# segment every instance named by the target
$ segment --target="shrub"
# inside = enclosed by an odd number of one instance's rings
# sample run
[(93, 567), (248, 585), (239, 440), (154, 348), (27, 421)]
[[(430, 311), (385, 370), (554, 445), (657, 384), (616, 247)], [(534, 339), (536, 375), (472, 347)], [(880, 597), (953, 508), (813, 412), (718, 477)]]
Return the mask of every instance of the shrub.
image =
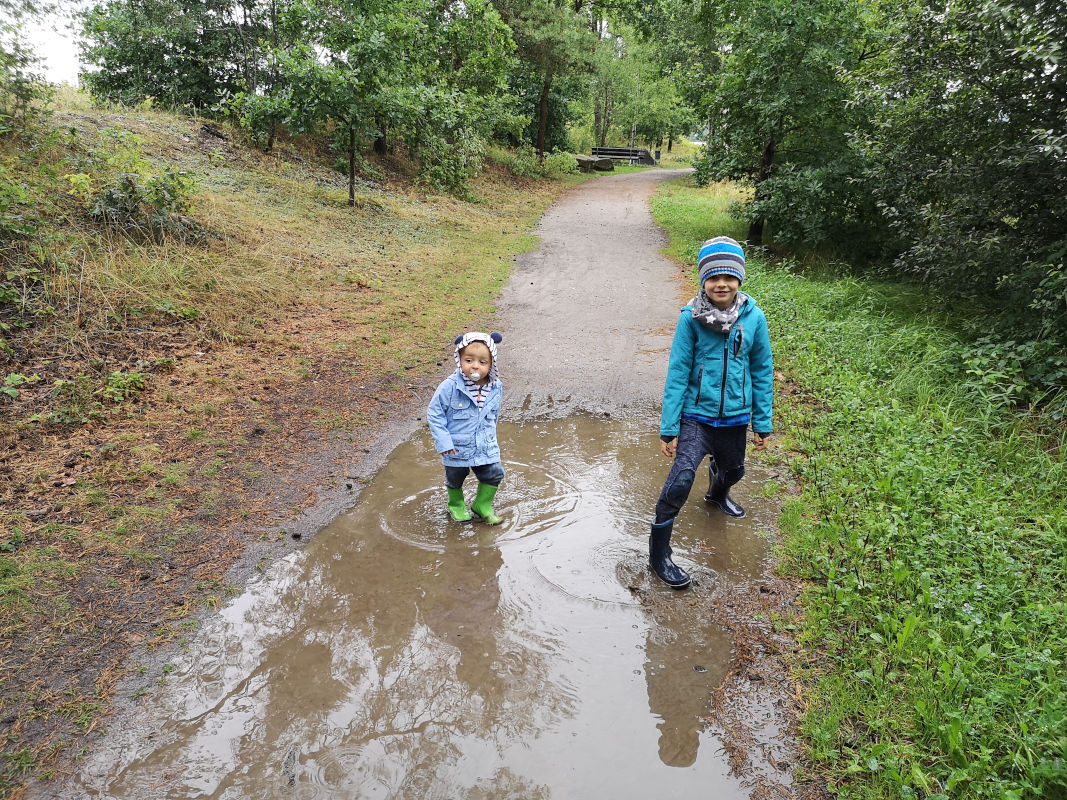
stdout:
[(189, 195), (196, 184), (184, 173), (169, 166), (162, 174), (145, 179), (139, 173), (121, 172), (93, 196), (90, 215), (108, 225), (153, 241), (160, 241), (171, 236), (180, 240), (200, 240), (205, 233), (202, 227), (185, 214), (190, 205)]

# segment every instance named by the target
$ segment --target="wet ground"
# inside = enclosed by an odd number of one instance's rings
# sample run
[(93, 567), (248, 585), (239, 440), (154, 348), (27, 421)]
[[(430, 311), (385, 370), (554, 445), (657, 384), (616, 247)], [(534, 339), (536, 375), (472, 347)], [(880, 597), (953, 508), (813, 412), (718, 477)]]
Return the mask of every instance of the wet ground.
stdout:
[(87, 761), (78, 784), (84, 797), (512, 798), (643, 797), (684, 791), (715, 798), (748, 797), (741, 780), (731, 775), (725, 749), (703, 724), (712, 690), (723, 681), (731, 661), (732, 642), (706, 610), (763, 569), (766, 548), (758, 499), (736, 494), (755, 512), (738, 522), (697, 504), (679, 522), (675, 556), (694, 574), (695, 587), (680, 594), (651, 579), (647, 569), (647, 516), (667, 467), (651, 450), (632, 446), (641, 424), (577, 417), (501, 427), (508, 477), (496, 504), (506, 521), (498, 528), (446, 519), (439, 461), (427, 432), (400, 446), (361, 496), (359, 506), (321, 531), (305, 549), (280, 562), (191, 638), (149, 703)]
[(682, 270), (659, 254), (663, 241), (648, 212), (647, 199), (665, 173), (657, 171), (593, 180), (571, 192), (541, 220), (541, 247), (521, 258), (491, 324), (505, 333), (498, 360), (506, 395), (500, 437), (507, 476), (495, 503), (505, 522), (497, 527), (447, 520), (441, 467), (420, 414), (433, 388), (428, 386), (407, 430), (386, 435), (356, 505), (325, 526), (308, 524), (330, 509), (314, 511), (304, 521), (310, 541), (251, 581), (241, 595), (189, 633), (180, 651), (167, 651), (160, 679), (121, 708), (73, 781), (39, 795), (66, 798), (639, 798), (686, 795), (707, 798), (792, 797), (791, 746), (781, 735), (791, 716), (787, 679), (768, 654), (776, 646), (763, 619), (790, 605), (789, 590), (771, 576), (770, 536), (777, 510), (770, 497), (779, 477), (752, 458), (747, 479), (732, 492), (750, 514), (735, 521), (703, 505), (700, 481), (675, 527), (675, 557), (695, 578), (691, 590), (674, 592), (650, 575), (647, 565), (648, 524), (669, 463), (658, 451), (658, 406), (675, 319), (694, 288)]

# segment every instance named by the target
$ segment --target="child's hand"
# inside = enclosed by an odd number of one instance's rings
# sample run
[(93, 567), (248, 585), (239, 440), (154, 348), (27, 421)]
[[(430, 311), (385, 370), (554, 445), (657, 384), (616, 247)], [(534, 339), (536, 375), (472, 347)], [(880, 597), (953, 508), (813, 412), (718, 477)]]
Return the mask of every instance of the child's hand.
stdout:
[(457, 455), (457, 452), (455, 448), (452, 449), (447, 451), (442, 451), (441, 455)]
[(675, 453), (675, 446), (678, 438), (672, 438), (668, 443), (661, 440), (660, 444), (661, 452), (666, 458), (673, 458)]
[(770, 435), (762, 436), (760, 434), (753, 432), (753, 437), (754, 449), (758, 451), (762, 451), (766, 449)]

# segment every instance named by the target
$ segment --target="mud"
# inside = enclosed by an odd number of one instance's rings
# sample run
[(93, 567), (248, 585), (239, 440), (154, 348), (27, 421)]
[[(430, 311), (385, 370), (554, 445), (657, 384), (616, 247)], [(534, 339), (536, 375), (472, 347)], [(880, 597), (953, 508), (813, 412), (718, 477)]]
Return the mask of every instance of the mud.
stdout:
[(427, 432), (397, 448), (352, 510), (321, 531), (305, 549), (280, 562), (189, 640), (161, 686), (87, 762), (76, 784), (81, 797), (273, 797), (293, 786), (298, 797), (569, 797), (578, 792), (626, 797), (663, 790), (706, 791), (720, 798), (747, 797), (722, 745), (703, 725), (708, 699), (730, 671), (733, 645), (713, 613), (736, 584), (761, 572), (766, 553), (759, 512), (739, 521), (697, 508), (675, 538), (677, 558), (692, 571), (696, 585), (680, 595), (648, 576), (643, 522), (664, 471), (651, 452), (631, 447), (636, 425), (575, 416), (560, 421), (501, 426), (513, 457), (506, 460), (507, 485), (497, 505), (506, 522), (498, 527), (450, 522), (444, 514), (439, 461)]
[(799, 708), (781, 660), (790, 643), (768, 623), (772, 615), (792, 613), (796, 589), (773, 576), (769, 557), (777, 508), (761, 489), (781, 478), (754, 461), (734, 496), (750, 509), (746, 520), (732, 521), (693, 498), (678, 520), (674, 544), (677, 560), (695, 576), (692, 590), (676, 593), (653, 579), (647, 570), (647, 525), (668, 464), (658, 453), (658, 407), (674, 320), (692, 289), (682, 270), (659, 253), (663, 241), (648, 212), (647, 199), (666, 172), (645, 172), (587, 182), (554, 206), (538, 225), (541, 247), (521, 258), (490, 326), (504, 332), (499, 365), (506, 389), (501, 439), (508, 476), (497, 500), (506, 523), (496, 528), (450, 522), (444, 516), (440, 464), (419, 415), (432, 387), (422, 386), (409, 420), (388, 430), (343, 479), (361, 490), (351, 510), (351, 493), (331, 495), (282, 533), (309, 542), (258, 576), (247, 559), (238, 580), (253, 577), (245, 592), (190, 633), (181, 649), (157, 653), (147, 679), (134, 676), (122, 687), (114, 721), (71, 782), (37, 789), (41, 798), (411, 797), (532, 798), (591, 796), (637, 797), (678, 792), (717, 798), (809, 797), (818, 793), (794, 782), (795, 750), (787, 733)]

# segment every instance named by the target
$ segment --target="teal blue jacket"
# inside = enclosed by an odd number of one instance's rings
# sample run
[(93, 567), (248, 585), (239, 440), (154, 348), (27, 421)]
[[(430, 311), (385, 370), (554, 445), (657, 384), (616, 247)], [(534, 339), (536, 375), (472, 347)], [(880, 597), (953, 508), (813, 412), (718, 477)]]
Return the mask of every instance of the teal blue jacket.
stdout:
[(693, 414), (714, 419), (751, 414), (751, 430), (762, 435), (772, 433), (772, 392), (773, 374), (772, 357), (766, 317), (753, 298), (748, 297), (728, 335), (715, 332), (692, 317), (690, 305), (681, 310), (671, 348), (663, 398), (660, 436), (678, 437), (682, 414)]

